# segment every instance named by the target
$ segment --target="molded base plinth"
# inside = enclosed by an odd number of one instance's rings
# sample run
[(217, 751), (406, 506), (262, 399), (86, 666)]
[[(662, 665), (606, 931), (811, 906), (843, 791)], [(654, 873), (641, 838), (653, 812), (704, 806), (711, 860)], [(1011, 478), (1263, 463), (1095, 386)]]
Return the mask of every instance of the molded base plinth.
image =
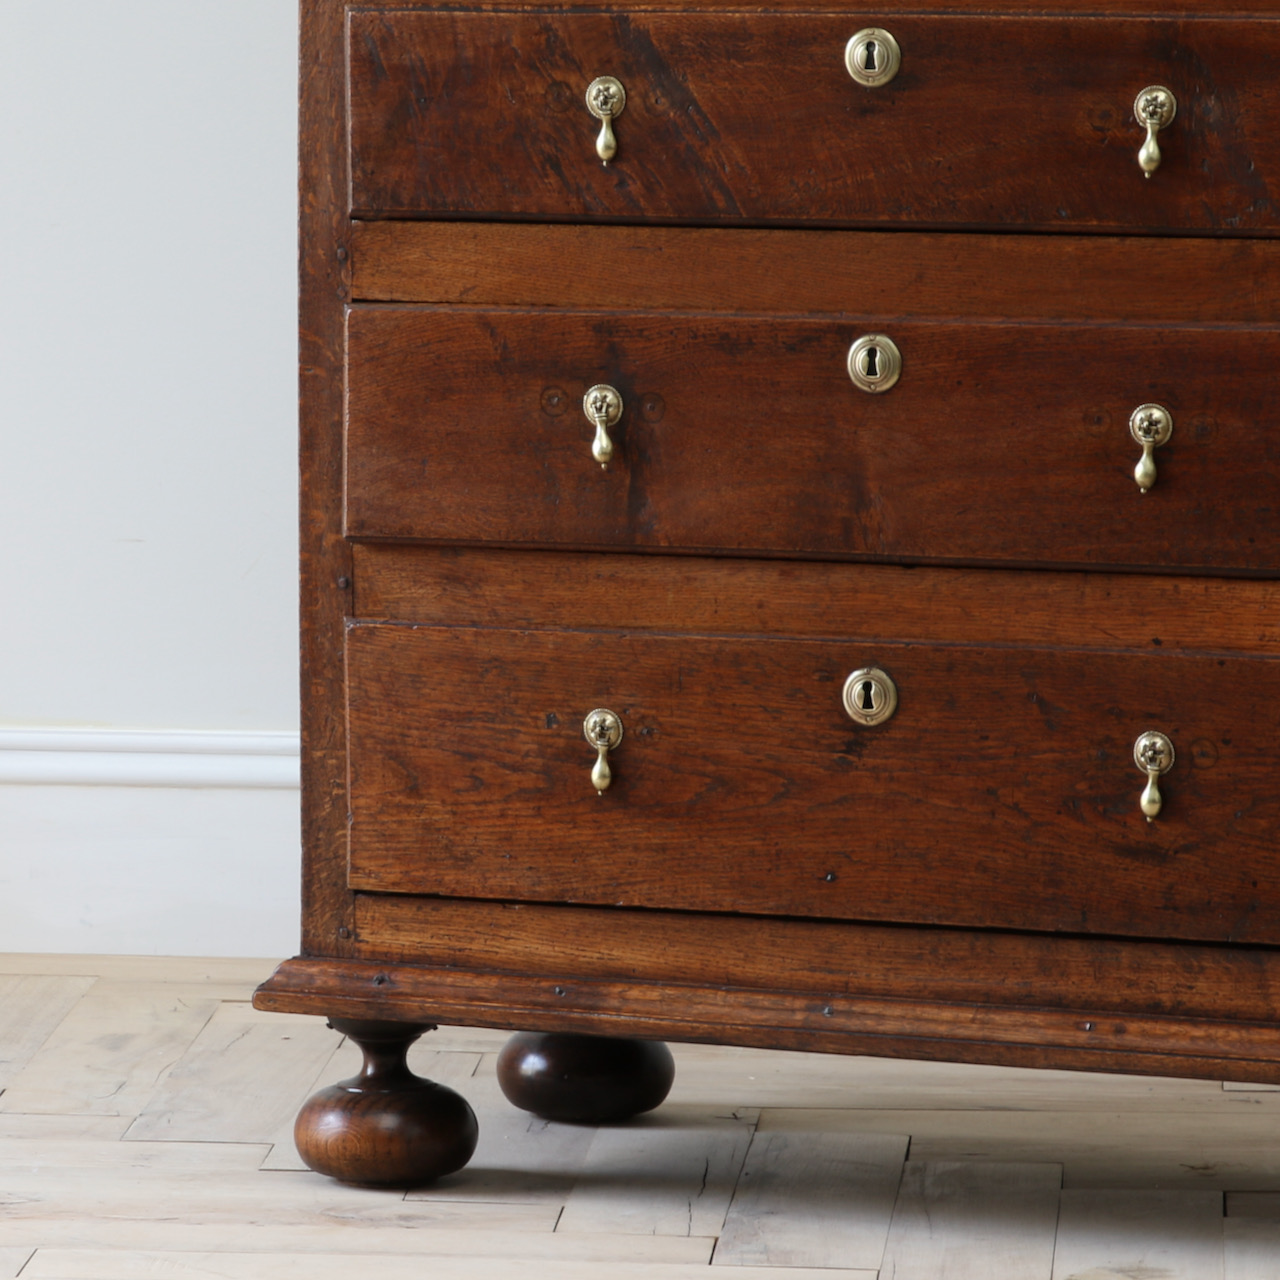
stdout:
[(296, 1120), (294, 1134), (299, 1154), (310, 1168), (344, 1182), (367, 1186), (416, 1187), (463, 1167), (473, 1154), (479, 1134), (476, 1119), (469, 1103), (453, 1090), (415, 1075), (404, 1060), (408, 1049), (431, 1025), (331, 1019), (330, 1026), (357, 1042), (366, 1057), (360, 1075), (322, 1089), (305, 1103)]
[(670, 1051), (663, 1042), (573, 1034), (525, 1032), (514, 1035), (502, 1049), (497, 1066), (498, 1082), (504, 1094), (514, 1105), (549, 1120), (571, 1123), (595, 1124), (619, 1122), (656, 1107), (666, 1098), (674, 1078), (674, 1062)]

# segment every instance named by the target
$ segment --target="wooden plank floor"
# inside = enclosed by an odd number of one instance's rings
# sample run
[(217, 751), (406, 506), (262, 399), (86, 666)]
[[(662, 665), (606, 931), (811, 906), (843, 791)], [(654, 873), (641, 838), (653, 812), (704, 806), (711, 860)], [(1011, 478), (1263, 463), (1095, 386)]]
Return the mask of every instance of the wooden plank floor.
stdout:
[(0, 955), (0, 1280), (136, 1280), (147, 1277), (204, 1277), (210, 1280), (344, 1280), (370, 1273), (382, 1280), (602, 1280), (1093, 1280), (1280, 1280), (1280, 1090), (1208, 1083), (676, 1046), (677, 1082), (665, 1106), (629, 1126), (597, 1130), (543, 1123), (509, 1107), (493, 1080), (502, 1033), (446, 1027), (414, 1046), (414, 1068), (465, 1093), (481, 1119), (481, 1146), (465, 1171), (408, 1195), (346, 1188), (303, 1168), (289, 1138), (293, 1113), (313, 1088), (354, 1072), (359, 1054), (315, 1019), (259, 1014), (248, 1005), (253, 986), (273, 969), (272, 961)]

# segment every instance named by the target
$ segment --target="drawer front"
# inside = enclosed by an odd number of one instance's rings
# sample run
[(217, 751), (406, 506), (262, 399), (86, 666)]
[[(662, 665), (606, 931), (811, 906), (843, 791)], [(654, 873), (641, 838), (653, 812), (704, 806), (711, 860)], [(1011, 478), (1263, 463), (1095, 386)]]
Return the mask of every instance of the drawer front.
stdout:
[[(1280, 439), (1274, 429), (1274, 370), (1280, 366), (1280, 332), (1272, 330), (895, 323), (796, 318), (471, 311), (442, 308), (364, 307), (349, 314), (346, 525), (349, 536), (582, 547), (694, 550), (959, 561), (1274, 572), (1280, 565)], [(901, 349), (902, 373), (893, 389), (876, 395), (857, 389), (846, 370), (851, 342), (869, 330), (884, 330)], [(1132, 411), (1146, 403), (1161, 403), (1172, 414), (1173, 436), (1152, 453), (1156, 480), (1144, 495), (1133, 475), (1143, 451), (1129, 430)], [(608, 431), (614, 454), (605, 469), (592, 457), (595, 430), (583, 409), (583, 393), (597, 383), (616, 387), (623, 414)]]
[[(378, 10), (353, 13), (349, 30), (351, 207), (358, 216), (451, 215), (985, 227), (1240, 232), (1275, 232), (1280, 96), (1273, 90), (1280, 57), (1280, 22), (1257, 21), (725, 13), (497, 13)], [(888, 27), (901, 47), (901, 69), (887, 85), (864, 88), (846, 70), (845, 46), (859, 28)], [(1138, 158), (1146, 133), (1134, 116), (1137, 95), (1161, 85), (1176, 97), (1176, 115), (1156, 136), (1162, 159), (1148, 182)], [(612, 124), (617, 150), (607, 167), (596, 154), (601, 122), (586, 108), (587, 87), (605, 75), (624, 86), (625, 106)]]
[[(1275, 782), (1280, 665), (1272, 660), (1015, 648), (438, 628), (360, 623), (348, 628), (351, 887), (373, 891), (1280, 944), (1280, 862), (1274, 853), (1280, 798)], [(850, 672), (874, 664), (889, 674), (899, 691), (897, 712), (874, 728), (855, 725), (843, 708), (842, 687)], [(1147, 776), (1134, 765), (1134, 742), (1148, 729), (1168, 735), (1177, 758), (1160, 783), (1164, 808), (1149, 822), (1138, 807)], [(623, 739), (607, 757), (613, 782), (599, 795), (591, 777), (596, 753), (583, 737), (583, 717), (600, 707), (622, 718)]]

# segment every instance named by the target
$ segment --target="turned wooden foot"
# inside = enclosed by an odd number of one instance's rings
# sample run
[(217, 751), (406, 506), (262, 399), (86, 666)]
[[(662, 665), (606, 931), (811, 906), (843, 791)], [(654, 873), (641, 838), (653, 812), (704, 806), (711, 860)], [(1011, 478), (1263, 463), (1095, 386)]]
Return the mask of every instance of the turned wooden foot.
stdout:
[(668, 1094), (674, 1077), (674, 1063), (670, 1050), (661, 1042), (576, 1034), (523, 1032), (512, 1036), (499, 1055), (497, 1070), (499, 1084), (508, 1101), (545, 1119), (571, 1123), (597, 1124), (619, 1122), (658, 1106)]
[(432, 1025), (338, 1019), (329, 1020), (333, 1029), (357, 1042), (365, 1055), (361, 1074), (318, 1091), (303, 1107), (296, 1120), (294, 1135), (299, 1154), (311, 1169), (348, 1183), (371, 1186), (408, 1187), (421, 1185), (463, 1167), (473, 1154), (479, 1133), (475, 1116), (467, 1101), (451, 1089), (417, 1076), (406, 1066), (407, 1049)]

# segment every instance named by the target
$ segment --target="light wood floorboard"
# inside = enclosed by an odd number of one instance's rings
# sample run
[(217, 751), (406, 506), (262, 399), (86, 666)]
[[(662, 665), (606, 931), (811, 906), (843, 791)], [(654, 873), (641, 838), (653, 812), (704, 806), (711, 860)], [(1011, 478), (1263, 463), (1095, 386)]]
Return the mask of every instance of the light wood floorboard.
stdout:
[(500, 1094), (493, 1070), (504, 1032), (443, 1026), (413, 1047), (413, 1069), (463, 1092), (480, 1117), (481, 1144), (467, 1169), (408, 1195), (344, 1187), (304, 1169), (292, 1145), (293, 1116), (310, 1091), (356, 1072), (360, 1054), (317, 1019), (256, 1013), (247, 1002), (275, 961), (0, 955), (0, 1280), (146, 1280), (163, 1277), (408, 1280), (683, 1280), (723, 1273), (745, 1280), (1280, 1280), (1280, 1091), (1273, 1088), (676, 1045), (677, 1077), (670, 1101), (645, 1119), (609, 1129), (549, 1124), (514, 1110)]
[(710, 1113), (705, 1109), (671, 1105), (639, 1118), (629, 1125), (598, 1130), (586, 1154), (557, 1228), (566, 1232), (603, 1232), (635, 1235), (718, 1236), (751, 1141), (754, 1116), (748, 1118)]
[(1224, 1222), (1224, 1280), (1275, 1280), (1280, 1274), (1280, 1222), (1256, 1219), (1228, 1217)]
[(24, 1247), (1, 1247), (0, 1252), (0, 1277), (10, 1278), (17, 1277), (22, 1269), (35, 1252), (34, 1248)]
[(1024, 1280), (1051, 1280), (1058, 1215), (1061, 1168), (1051, 1164), (1002, 1164), (928, 1163), (911, 1161), (905, 1167), (894, 1210), (880, 1275), (885, 1280), (987, 1280), (993, 1275), (1021, 1276)]
[[(268, 1259), (256, 1254), (216, 1253), (157, 1253), (122, 1251), (41, 1250), (23, 1272), (23, 1280), (154, 1280), (171, 1277), (197, 1280), (346, 1280), (369, 1273), (370, 1261), (366, 1255), (275, 1255)], [(613, 1280), (699, 1280), (707, 1274), (704, 1264), (613, 1261), (602, 1272), (601, 1263), (534, 1259), (519, 1262), (519, 1280), (600, 1280), (606, 1275)], [(411, 1257), (383, 1255), (377, 1259), (377, 1280), (423, 1280), (424, 1274), (435, 1280), (513, 1280), (513, 1260), (509, 1257), (434, 1257), (428, 1254)], [(875, 1280), (875, 1272), (802, 1268), (787, 1272), (785, 1280)], [(740, 1270), (737, 1280), (778, 1280), (776, 1271), (751, 1267)]]
[(158, 1083), (185, 1052), (219, 1008), (225, 991), (235, 991), (224, 984), (203, 989), (199, 985), (101, 980), (70, 1010), (0, 1097), (0, 1109), (7, 1112), (65, 1114), (137, 1115), (155, 1090)]
[(714, 1258), (715, 1264), (879, 1269), (909, 1140), (906, 1136), (781, 1128), (774, 1113), (775, 1127), (757, 1131)]
[(1222, 1280), (1224, 1264), (1222, 1198), (1215, 1192), (1158, 1191), (1067, 1191), (1062, 1192), (1052, 1280), (1187, 1280)]
[[(0, 975), (0, 1089), (7, 1089), (79, 1000), (94, 984), (95, 979), (90, 976), (31, 975)], [(0, 1094), (0, 1105), (5, 1099)]]

